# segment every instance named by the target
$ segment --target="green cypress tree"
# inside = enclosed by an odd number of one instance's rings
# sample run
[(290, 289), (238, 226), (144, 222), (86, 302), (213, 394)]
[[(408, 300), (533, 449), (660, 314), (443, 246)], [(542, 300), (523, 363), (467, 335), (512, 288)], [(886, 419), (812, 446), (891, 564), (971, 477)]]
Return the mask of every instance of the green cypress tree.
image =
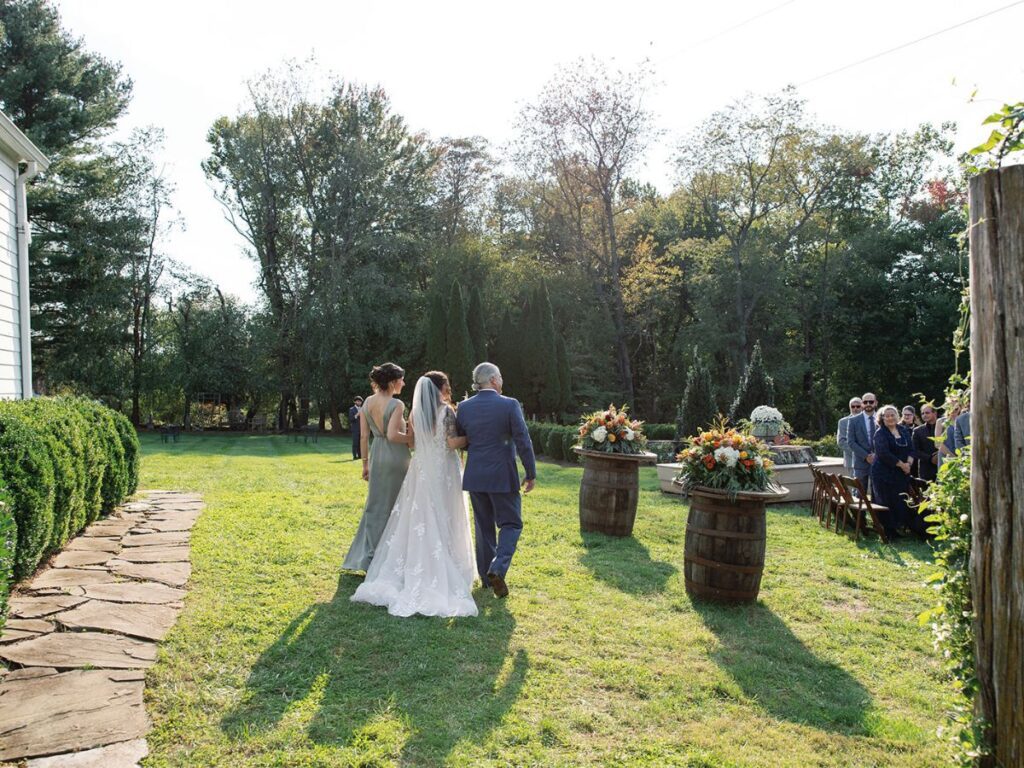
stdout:
[(561, 394), (560, 378), (557, 355), (557, 345), (554, 329), (553, 313), (546, 284), (542, 281), (536, 292), (535, 311), (535, 321), (536, 333), (531, 337), (536, 354), (535, 378), (536, 376), (539, 412), (546, 416), (560, 412)]
[(540, 412), (536, 386), (537, 353), (533, 342), (536, 331), (535, 313), (534, 309), (535, 301), (524, 291), (521, 301), (521, 311), (513, 339), (515, 350), (513, 357), (518, 366), (515, 375), (517, 390), (516, 397), (523, 403), (528, 419)]
[(512, 397), (522, 398), (522, 394), (520, 390), (518, 377), (519, 367), (517, 352), (516, 337), (518, 330), (512, 319), (510, 312), (507, 308), (503, 315), (498, 335), (494, 342), (491, 359), (501, 370), (504, 382), (504, 393)]
[(572, 410), (573, 400), (571, 376), (571, 369), (568, 358), (565, 342), (564, 335), (559, 334), (556, 341), (556, 355), (558, 371), (559, 395), (559, 414)]
[(693, 360), (687, 375), (687, 379), (683, 397), (677, 413), (676, 426), (676, 440), (686, 439), (711, 424), (717, 415), (714, 388), (710, 372), (696, 345), (693, 351)]
[(445, 365), (453, 391), (453, 398), (460, 399), (462, 394), (470, 390), (473, 365), (470, 338), (460, 283), (453, 280), (447, 312), (448, 316)]
[(475, 286), (471, 292), (467, 320), (473, 353), (474, 363), (488, 361), (488, 353), (486, 341), (486, 332), (481, 294), (479, 288)]
[(764, 364), (760, 343), (758, 340), (754, 346), (749, 363), (745, 370), (729, 412), (729, 420), (734, 423), (740, 420), (749, 418), (751, 413), (756, 406), (765, 405), (774, 406), (774, 381), (768, 374)]
[(443, 298), (436, 290), (431, 299), (429, 312), (426, 345), (426, 367), (435, 368), (447, 364), (446, 350), (447, 346), (447, 324)]

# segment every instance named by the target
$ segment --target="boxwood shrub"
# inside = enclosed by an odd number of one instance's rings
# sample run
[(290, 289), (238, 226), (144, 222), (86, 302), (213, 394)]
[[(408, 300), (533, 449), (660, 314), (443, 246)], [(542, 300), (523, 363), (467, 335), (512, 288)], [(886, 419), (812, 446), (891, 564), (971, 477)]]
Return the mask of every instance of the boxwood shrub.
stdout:
[(17, 532), (16, 526), (11, 512), (10, 499), (5, 490), (0, 486), (0, 631), (4, 627), (7, 611), (7, 601), (12, 575)]
[(0, 474), (11, 498), (11, 506), (17, 533), (13, 571), (14, 579), (18, 580), (33, 572), (50, 543), (54, 525), (54, 468), (46, 442), (34, 425), (29, 411), (22, 402), (0, 402)]
[(548, 430), (548, 435), (546, 443), (545, 452), (549, 458), (557, 461), (561, 461), (565, 459), (563, 438), (565, 427), (556, 426)]
[(112, 411), (98, 402), (76, 397), (75, 402), (85, 417), (107, 461), (101, 484), (102, 512), (108, 513), (128, 495), (129, 479), (124, 446), (112, 415)]
[(579, 456), (571, 450), (577, 444), (579, 437), (579, 430), (575, 427), (566, 427), (562, 434), (563, 444), (563, 452), (566, 461), (579, 461)]

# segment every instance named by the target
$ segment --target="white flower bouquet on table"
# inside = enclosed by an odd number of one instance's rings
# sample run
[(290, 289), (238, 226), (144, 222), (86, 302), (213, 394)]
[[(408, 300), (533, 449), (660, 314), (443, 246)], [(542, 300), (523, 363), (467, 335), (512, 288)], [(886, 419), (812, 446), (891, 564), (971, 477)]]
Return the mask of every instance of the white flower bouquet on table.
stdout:
[(762, 405), (755, 408), (750, 416), (751, 431), (754, 436), (763, 439), (771, 439), (780, 434), (787, 425), (780, 411), (770, 406)]
[(646, 438), (643, 433), (643, 422), (630, 419), (628, 415), (628, 407), (624, 405), (620, 409), (611, 404), (608, 409), (584, 416), (579, 427), (579, 439), (578, 446), (585, 450), (621, 454), (640, 454), (644, 452)]

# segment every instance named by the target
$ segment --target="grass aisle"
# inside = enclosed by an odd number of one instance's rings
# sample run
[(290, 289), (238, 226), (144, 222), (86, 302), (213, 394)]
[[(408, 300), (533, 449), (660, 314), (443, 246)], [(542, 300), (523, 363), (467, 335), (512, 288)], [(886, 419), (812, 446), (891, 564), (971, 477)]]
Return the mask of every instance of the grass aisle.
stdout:
[(658, 492), (654, 470), (645, 470), (635, 537), (624, 541), (579, 534), (576, 504), (580, 470), (541, 463), (538, 488), (524, 503), (525, 529), (510, 576), (511, 597), (499, 602), (481, 588), (475, 593), (482, 615), (472, 619), (393, 619), (382, 609), (348, 602), (360, 579), (337, 570), (358, 523), (365, 491), (346, 440), (304, 445), (283, 437), (186, 437), (168, 445), (149, 435), (143, 438), (142, 487), (199, 491), (208, 505), (192, 535), (193, 581), (185, 609), (147, 680), (148, 705), (155, 722), (146, 766), (540, 765), (759, 766), (938, 766), (949, 762), (935, 735), (947, 694), (927, 631), (915, 619), (932, 598), (922, 583), (928, 570), (926, 545), (857, 545), (822, 529), (799, 507), (769, 511), (767, 566), (758, 605), (737, 610), (693, 604), (684, 592), (682, 573), (685, 507)]

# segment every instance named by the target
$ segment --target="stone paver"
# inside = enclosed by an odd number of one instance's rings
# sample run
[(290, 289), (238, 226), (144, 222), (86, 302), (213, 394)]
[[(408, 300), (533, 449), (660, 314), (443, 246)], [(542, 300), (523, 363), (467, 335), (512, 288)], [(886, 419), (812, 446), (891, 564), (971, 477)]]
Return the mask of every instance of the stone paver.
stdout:
[(123, 672), (88, 670), (11, 680), (15, 673), (8, 676), (0, 687), (0, 760), (13, 760), (30, 756), (45, 756), (86, 749), (143, 737), (150, 726), (143, 704), (143, 673), (136, 671)]
[(186, 591), (162, 584), (150, 582), (142, 582), (126, 581), (113, 584), (101, 584), (84, 587), (86, 597), (94, 599), (124, 603), (147, 604), (164, 604), (183, 601)]
[(191, 565), (187, 562), (153, 563), (133, 563), (119, 559), (115, 559), (108, 562), (107, 567), (113, 572), (120, 576), (159, 582), (174, 587), (183, 587), (187, 582), (191, 573)]
[(56, 620), (65, 627), (78, 630), (98, 630), (116, 633), (149, 640), (162, 640), (173, 624), (179, 612), (178, 608), (168, 605), (113, 603), (97, 600), (90, 600), (75, 608), (56, 615)]
[(117, 581), (117, 577), (105, 570), (93, 570), (69, 568), (52, 568), (43, 572), (32, 580), (28, 586), (28, 590), (36, 590), (53, 587), (61, 588), (109, 583)]
[(12, 760), (27, 768), (136, 768), (149, 751), (144, 738), (150, 726), (143, 703), (144, 673), (155, 661), (159, 642), (172, 627), (187, 594), (182, 588), (190, 577), (189, 532), (204, 507), (201, 498), (194, 494), (163, 491), (149, 493), (93, 524), (51, 561), (50, 567), (16, 590), (10, 600), (10, 617), (0, 639), (0, 659), (15, 667), (8, 671), (0, 667), (0, 761)]
[(191, 535), (186, 531), (176, 531), (174, 532), (163, 532), (139, 534), (132, 533), (125, 536), (122, 540), (122, 546), (127, 547), (152, 546), (156, 545), (161, 546), (179, 546), (188, 544)]
[(148, 745), (143, 738), (80, 752), (30, 760), (25, 764), (25, 768), (138, 768), (139, 762), (148, 755)]
[(139, 640), (118, 634), (103, 632), (53, 632), (45, 635), (36, 635), (30, 639), (0, 646), (0, 659), (23, 666), (55, 667), (61, 669), (99, 668), (104, 669), (144, 669), (156, 662), (156, 644)]
[(189, 560), (189, 547), (185, 546), (164, 547), (160, 546), (150, 546), (148, 547), (135, 547), (124, 550), (118, 554), (118, 558), (125, 561), (137, 563), (183, 562)]

